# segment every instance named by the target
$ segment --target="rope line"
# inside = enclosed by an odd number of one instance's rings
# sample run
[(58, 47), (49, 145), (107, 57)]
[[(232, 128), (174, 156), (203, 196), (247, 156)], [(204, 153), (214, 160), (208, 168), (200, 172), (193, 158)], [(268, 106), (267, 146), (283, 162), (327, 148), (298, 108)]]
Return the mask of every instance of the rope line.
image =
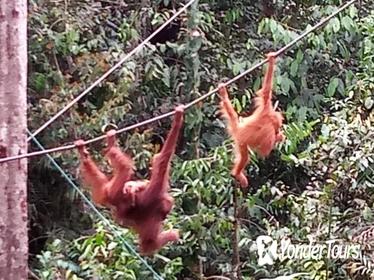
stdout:
[[(191, 0), (157, 29), (147, 38), (142, 42), (135, 48), (126, 55), (111, 68), (106, 72), (99, 78), (94, 82), (85, 90), (75, 98), (57, 113), (45, 123), (35, 131), (32, 134), (34, 137), (46, 128), (67, 111), (76, 103), (102, 82), (118, 68), (127, 60), (135, 54), (142, 48), (154, 37), (168, 25), (177, 17), (186, 10), (189, 6), (193, 4), (196, 0)], [(28, 143), (32, 138), (31, 136), (26, 139)]]
[[(147, 262), (144, 258), (140, 256), (134, 248), (123, 238), (121, 234), (113, 225), (96, 207), (73, 181), (70, 177), (61, 167), (51, 155), (47, 154), (48, 158), (55, 168), (60, 172), (64, 179), (68, 182), (70, 186), (74, 188), (77, 192), (84, 200), (88, 205), (108, 227), (109, 227), (113, 234), (117, 236), (123, 243), (129, 252), (135, 255), (154, 276), (158, 280), (164, 280), (164, 278), (159, 275)], [(38, 146), (40, 150), (45, 150), (42, 144), (33, 136), (31, 132), (27, 128), (27, 131), (34, 143)]]
[[(276, 54), (278, 56), (285, 52), (309, 34), (317, 29), (322, 26), (330, 20), (358, 0), (351, 0), (339, 8), (333, 13), (329, 16), (323, 19), (317, 24), (311, 28), (305, 31), (297, 37), (292, 41), (277, 51)], [(34, 152), (22, 154), (17, 155), (3, 158), (0, 158), (0, 163), (4, 163), (9, 161), (43, 155), (45, 154), (70, 150), (75, 148), (75, 144), (69, 144), (71, 145), (66, 145)], [(174, 115), (175, 111), (172, 111), (161, 115), (118, 130), (117, 129), (117, 134), (118, 134), (143, 126), (157, 121), (168, 117)], [(222, 83), (226, 86), (233, 83), (251, 72), (265, 64), (269, 60), (265, 59), (225, 83)], [(218, 87), (205, 94), (189, 103), (185, 105), (186, 110), (212, 95), (218, 91)], [(101, 135), (101, 136), (94, 138), (85, 141), (85, 144), (89, 144), (105, 139), (106, 137), (105, 135)]]

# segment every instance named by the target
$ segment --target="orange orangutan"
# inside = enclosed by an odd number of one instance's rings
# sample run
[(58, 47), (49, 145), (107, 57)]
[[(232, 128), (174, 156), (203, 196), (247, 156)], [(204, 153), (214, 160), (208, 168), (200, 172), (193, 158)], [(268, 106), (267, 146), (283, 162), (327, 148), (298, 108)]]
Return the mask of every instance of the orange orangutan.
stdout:
[(110, 180), (102, 173), (90, 157), (84, 146), (84, 142), (80, 140), (75, 143), (78, 148), (81, 160), (81, 172), (85, 183), (90, 186), (94, 202), (102, 205), (111, 208), (113, 217), (120, 225), (131, 228), (138, 233), (140, 242), (140, 250), (143, 255), (151, 255), (169, 242), (179, 240), (179, 234), (177, 230), (163, 230), (163, 222), (171, 210), (174, 204), (174, 200), (169, 194), (169, 180), (170, 162), (175, 150), (179, 132), (183, 124), (183, 119), (184, 105), (176, 107), (174, 120), (170, 131), (160, 153), (155, 155), (152, 160), (152, 172), (150, 180), (132, 180), (134, 165), (130, 157), (123, 153), (117, 146), (115, 137), (116, 131), (108, 131), (107, 136), (108, 145), (105, 155), (113, 168), (113, 175)]
[(262, 87), (257, 93), (255, 100), (255, 111), (248, 117), (240, 119), (232, 106), (225, 85), (219, 85), (219, 95), (221, 99), (221, 110), (227, 122), (227, 129), (234, 141), (235, 149), (235, 162), (232, 170), (232, 174), (239, 182), (242, 188), (248, 187), (248, 181), (243, 171), (249, 161), (248, 148), (256, 152), (262, 157), (267, 157), (275, 146), (275, 144), (284, 140), (284, 135), (280, 130), (283, 120), (282, 114), (274, 109), (272, 105), (272, 89), (274, 68), (276, 56), (275, 53), (269, 53), (267, 56), (269, 64), (263, 83)]

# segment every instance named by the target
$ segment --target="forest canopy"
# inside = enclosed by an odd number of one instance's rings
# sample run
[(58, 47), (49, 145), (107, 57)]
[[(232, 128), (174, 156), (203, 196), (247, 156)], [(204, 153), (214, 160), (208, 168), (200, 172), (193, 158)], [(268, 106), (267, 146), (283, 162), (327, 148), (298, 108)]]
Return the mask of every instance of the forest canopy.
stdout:
[[(137, 248), (138, 238), (134, 232), (117, 224), (107, 208), (99, 207), (84, 199), (91, 196), (80, 180), (78, 153), (74, 150), (30, 158), (28, 187), (29, 207), (29, 268), (34, 279), (267, 279), (290, 275), (290, 279), (374, 279), (373, 233), (374, 173), (374, 5), (369, 1), (357, 1), (278, 57), (273, 81), (273, 101), (284, 118), (282, 129), (285, 138), (265, 159), (251, 152), (251, 163), (244, 169), (250, 185), (244, 191), (230, 174), (234, 159), (233, 143), (228, 134), (219, 106), (219, 98), (214, 94), (184, 111), (184, 122), (170, 169), (170, 193), (176, 203), (165, 222), (165, 229), (177, 228), (181, 237), (178, 242), (168, 244), (152, 257), (139, 257)], [(280, 49), (330, 15), (346, 2), (333, 0), (321, 1), (237, 1), (209, 1), (197, 0), (125, 62), (36, 137), (42, 146), (32, 140), (29, 149), (35, 151), (71, 143), (78, 139), (91, 139), (101, 135), (109, 128), (124, 128), (172, 111), (177, 104), (188, 104), (264, 60), (267, 53)], [(50, 119), (156, 30), (187, 3), (172, 0), (152, 1), (78, 0), (74, 1), (30, 0), (29, 4), (28, 35), (28, 128), (32, 133)], [(132, 156), (138, 178), (149, 178), (151, 158), (163, 147), (173, 116), (116, 135), (121, 149)], [(280, 243), (327, 245), (332, 239), (337, 246), (359, 245), (359, 254), (355, 257), (332, 258), (323, 254), (320, 258), (275, 259), (265, 265), (260, 262), (258, 238), (262, 235)], [(255, 108), (253, 100), (262, 83), (267, 63), (228, 85), (232, 105), (242, 119), (253, 114)], [(108, 174), (112, 171), (101, 151), (105, 148), (105, 140), (88, 146), (92, 156)]]

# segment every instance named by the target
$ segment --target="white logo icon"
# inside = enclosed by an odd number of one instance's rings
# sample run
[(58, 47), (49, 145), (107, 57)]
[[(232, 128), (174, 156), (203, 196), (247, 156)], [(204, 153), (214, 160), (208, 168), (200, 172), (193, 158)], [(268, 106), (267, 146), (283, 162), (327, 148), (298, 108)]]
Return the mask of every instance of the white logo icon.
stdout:
[(261, 235), (263, 236), (259, 236), (256, 240), (256, 242), (258, 253), (259, 258), (258, 259), (258, 265), (261, 266), (268, 264), (269, 265), (273, 265), (275, 260), (277, 259), (277, 248), (278, 246), (277, 241), (273, 240), (270, 236)]

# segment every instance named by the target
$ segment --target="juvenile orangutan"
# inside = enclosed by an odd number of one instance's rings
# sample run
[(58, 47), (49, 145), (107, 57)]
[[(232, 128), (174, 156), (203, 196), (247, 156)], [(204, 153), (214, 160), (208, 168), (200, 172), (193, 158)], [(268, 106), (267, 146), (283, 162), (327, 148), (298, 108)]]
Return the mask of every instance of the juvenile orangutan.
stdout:
[(115, 136), (116, 132), (112, 130), (107, 133), (107, 139), (108, 145), (105, 155), (113, 168), (113, 175), (110, 180), (103, 174), (92, 160), (84, 146), (84, 142), (80, 140), (75, 143), (78, 148), (81, 160), (81, 172), (85, 183), (90, 186), (94, 202), (102, 205), (111, 208), (114, 219), (122, 226), (131, 228), (138, 233), (140, 242), (140, 250), (143, 255), (151, 255), (169, 242), (179, 240), (179, 235), (177, 230), (163, 230), (163, 222), (171, 210), (174, 204), (174, 200), (169, 194), (169, 175), (171, 159), (174, 153), (180, 130), (183, 124), (184, 105), (176, 107), (173, 124), (161, 151), (152, 158), (152, 168), (150, 180), (131, 180), (134, 166), (130, 157), (122, 152), (117, 146)]
[(242, 118), (239, 122), (239, 117), (232, 106), (225, 85), (219, 85), (219, 95), (221, 99), (220, 107), (223, 115), (227, 122), (227, 128), (228, 132), (234, 141), (235, 149), (235, 162), (232, 170), (232, 174), (239, 182), (242, 188), (248, 187), (248, 181), (243, 171), (249, 161), (248, 148), (256, 152), (262, 157), (267, 157), (275, 146), (275, 144), (284, 140), (284, 134), (280, 131), (283, 121), (283, 117), (281, 113), (276, 111), (272, 106), (272, 93), (273, 75), (276, 56), (274, 52), (267, 55), (269, 65), (263, 83), (262, 87), (257, 93), (255, 100), (255, 111), (248, 117)]

